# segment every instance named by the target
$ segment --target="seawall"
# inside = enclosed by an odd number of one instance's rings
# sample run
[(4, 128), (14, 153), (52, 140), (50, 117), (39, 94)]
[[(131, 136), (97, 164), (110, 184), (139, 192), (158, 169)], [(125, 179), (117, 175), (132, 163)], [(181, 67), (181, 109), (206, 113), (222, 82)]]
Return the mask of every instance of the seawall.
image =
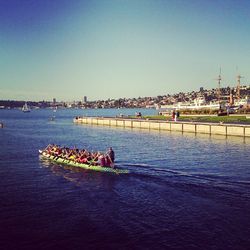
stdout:
[(97, 125), (106, 126), (110, 126), (132, 128), (136, 128), (154, 130), (160, 130), (185, 132), (196, 133), (200, 133), (214, 135), (236, 136), (245, 137), (250, 137), (250, 125), (232, 124), (207, 123), (195, 122), (176, 122), (155, 120), (135, 119), (124, 118), (106, 117), (78, 117), (74, 119), (74, 123), (83, 124)]

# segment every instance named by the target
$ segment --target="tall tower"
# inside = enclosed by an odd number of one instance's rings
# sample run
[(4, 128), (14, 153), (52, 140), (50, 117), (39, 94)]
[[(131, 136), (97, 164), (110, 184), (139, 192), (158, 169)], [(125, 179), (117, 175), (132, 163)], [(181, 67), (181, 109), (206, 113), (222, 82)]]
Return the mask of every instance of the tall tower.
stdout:
[(237, 76), (237, 87), (236, 96), (239, 101), (240, 98), (240, 79), (244, 77), (240, 75), (240, 74), (238, 75)]
[(216, 79), (218, 82), (217, 95), (218, 101), (220, 104), (221, 94), (221, 79), (222, 81), (221, 74), (221, 66), (220, 68), (220, 72), (217, 79)]

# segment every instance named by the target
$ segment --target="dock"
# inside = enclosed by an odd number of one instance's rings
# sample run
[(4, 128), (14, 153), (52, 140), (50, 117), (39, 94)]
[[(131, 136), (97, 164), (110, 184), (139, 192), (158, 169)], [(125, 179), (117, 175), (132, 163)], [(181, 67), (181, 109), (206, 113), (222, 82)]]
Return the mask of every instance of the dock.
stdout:
[(74, 117), (74, 123), (79, 124), (84, 124), (106, 126), (115, 127), (132, 128), (163, 131), (174, 131), (194, 133), (200, 133), (214, 135), (236, 136), (243, 137), (250, 137), (250, 125), (236, 124), (213, 123), (191, 122), (186, 122), (176, 121), (178, 122), (171, 121), (153, 120), (130, 118), (103, 117)]

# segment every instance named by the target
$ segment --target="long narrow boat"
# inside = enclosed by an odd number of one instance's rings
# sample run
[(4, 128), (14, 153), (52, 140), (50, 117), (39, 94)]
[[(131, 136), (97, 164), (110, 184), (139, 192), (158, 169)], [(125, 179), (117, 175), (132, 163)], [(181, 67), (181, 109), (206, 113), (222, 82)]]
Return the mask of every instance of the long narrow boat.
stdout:
[(91, 165), (80, 163), (75, 162), (70, 160), (66, 160), (62, 158), (60, 158), (54, 159), (54, 156), (52, 156), (41, 150), (39, 150), (40, 156), (44, 159), (46, 159), (56, 163), (71, 166), (82, 168), (90, 170), (104, 172), (109, 172), (119, 174), (124, 174), (129, 173), (129, 170), (123, 169), (119, 169), (115, 168), (98, 166), (94, 165)]

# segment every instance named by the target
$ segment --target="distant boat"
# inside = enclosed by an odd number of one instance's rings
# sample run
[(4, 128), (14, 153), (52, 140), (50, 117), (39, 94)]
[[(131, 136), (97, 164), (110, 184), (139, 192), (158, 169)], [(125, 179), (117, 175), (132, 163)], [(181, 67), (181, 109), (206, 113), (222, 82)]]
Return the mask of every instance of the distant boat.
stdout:
[(56, 112), (57, 110), (57, 106), (55, 106), (53, 110), (53, 112)]
[(55, 121), (55, 116), (53, 116), (48, 119), (50, 121)]
[(31, 110), (28, 106), (26, 102), (25, 103), (23, 107), (22, 106), (22, 111), (25, 112), (30, 112)]

